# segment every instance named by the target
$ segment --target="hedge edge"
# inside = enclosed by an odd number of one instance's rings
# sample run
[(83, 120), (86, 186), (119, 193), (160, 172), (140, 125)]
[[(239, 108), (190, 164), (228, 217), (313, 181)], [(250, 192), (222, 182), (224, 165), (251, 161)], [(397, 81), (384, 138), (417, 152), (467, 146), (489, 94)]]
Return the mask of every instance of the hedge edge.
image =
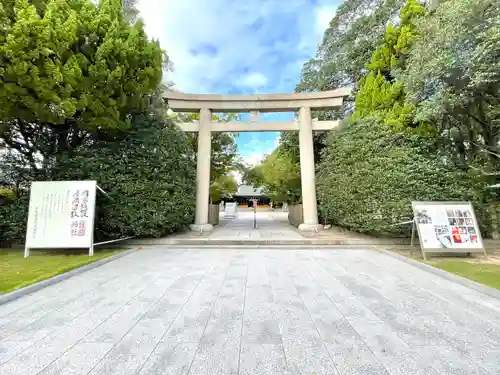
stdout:
[(130, 249), (100, 260), (91, 263), (86, 265), (52, 277), (50, 278), (5, 294), (0, 296), (0, 305), (10, 302), (37, 291), (70, 278), (77, 275), (85, 272), (132, 253), (138, 251), (138, 247), (133, 249)]
[(397, 254), (388, 250), (377, 248), (377, 251), (396, 259), (400, 260), (407, 263), (426, 271), (449, 280), (460, 284), (464, 286), (500, 300), (500, 290), (490, 287), (484, 285), (461, 276), (439, 269), (428, 264), (423, 263), (417, 260), (411, 259), (399, 254)]

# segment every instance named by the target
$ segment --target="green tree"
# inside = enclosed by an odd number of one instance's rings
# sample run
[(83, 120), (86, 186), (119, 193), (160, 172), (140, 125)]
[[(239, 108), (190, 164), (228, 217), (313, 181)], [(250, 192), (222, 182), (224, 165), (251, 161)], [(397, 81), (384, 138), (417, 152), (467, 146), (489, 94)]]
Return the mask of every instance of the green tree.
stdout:
[[(424, 15), (424, 9), (418, 1), (408, 0), (400, 12), (398, 27), (388, 25), (384, 40), (374, 51), (358, 86), (354, 113), (341, 129), (331, 132), (318, 171), (318, 195), (324, 212), (328, 212), (328, 218), (332, 223), (363, 232), (393, 234), (401, 234), (401, 227), (391, 225), (411, 218), (411, 200), (471, 200), (475, 202), (480, 213), (483, 230), (489, 230), (489, 223), (485, 219), (484, 202), (488, 195), (485, 189), (484, 180), (479, 179), (476, 170), (458, 167), (441, 146), (441, 139), (432, 118), (418, 117), (417, 102), (408, 101), (407, 84), (404, 77), (406, 71), (414, 69), (412, 57), (416, 46), (429, 35), (420, 25), (429, 21), (439, 29), (439, 22), (428, 15)], [(431, 46), (425, 42), (422, 46), (430, 55), (436, 54), (440, 43)], [(420, 72), (429, 80), (433, 80), (432, 69), (425, 69)], [(467, 19), (467, 15), (463, 14), (457, 17)]]
[(409, 128), (425, 129), (425, 124), (414, 121), (414, 106), (406, 103), (403, 83), (395, 79), (393, 71), (397, 69), (405, 70), (406, 61), (411, 45), (416, 37), (415, 23), (424, 13), (424, 9), (418, 0), (408, 0), (400, 12), (400, 21), (397, 27), (389, 25), (386, 30), (384, 43), (380, 44), (372, 54), (370, 63), (366, 66), (369, 73), (360, 79), (358, 92), (355, 99), (355, 110), (352, 118), (364, 118), (370, 116), (377, 116), (397, 131), (402, 131)]
[(440, 134), (447, 138), (453, 154), (458, 155), (457, 159), (464, 165), (486, 164), (486, 169), (490, 172), (499, 170), (498, 162), (500, 125), (500, 37), (500, 25), (498, 15), (498, 1), (494, 0), (469, 1), (465, 0), (448, 0), (442, 2), (433, 13), (421, 20), (418, 25), (419, 35), (410, 52), (406, 69), (399, 74), (399, 78), (404, 84), (408, 94), (407, 102), (416, 107), (416, 120), (431, 122), (436, 125)]
[(222, 175), (210, 185), (210, 198), (212, 205), (220, 202), (222, 198), (230, 198), (232, 193), (236, 192), (238, 189), (238, 184), (234, 177), (230, 175)]
[[(0, 133), (1, 145), (16, 149), (31, 160), (32, 168), (36, 167), (35, 155), (41, 153), (46, 155), (73, 149), (86, 141), (87, 132), (104, 132), (110, 129), (125, 129), (131, 125), (132, 114), (142, 112), (148, 105), (149, 96), (161, 81), (163, 60), (167, 57), (156, 42), (149, 42), (141, 21), (131, 24), (125, 21), (120, 0), (101, 0), (98, 7), (89, 0), (50, 0), (34, 2), (17, 0), (2, 3), (4, 16), (0, 22), (2, 43), (0, 43)], [(49, 140), (50, 148), (38, 148), (38, 139), (43, 136)]]
[(346, 0), (337, 8), (336, 12), (324, 34), (322, 42), (319, 46), (316, 56), (304, 65), (300, 82), (297, 86), (297, 91), (320, 91), (353, 85), (358, 82), (365, 70), (365, 65), (378, 44), (383, 40), (386, 26), (399, 11), (402, 1), (394, 0)]
[(288, 154), (283, 152), (279, 147), (268, 155), (261, 165), (257, 166), (255, 175), (258, 180), (262, 181), (261, 186), (263, 186), (274, 202), (281, 202), (296, 203), (300, 201), (301, 197), (301, 191), (300, 168), (299, 164), (293, 161)]
[(264, 182), (263, 176), (262, 173), (262, 164), (258, 164), (251, 167), (246, 167), (243, 172), (242, 179), (243, 183), (249, 185), (256, 186), (254, 187), (259, 187), (263, 186)]
[[(395, 0), (345, 0), (337, 9), (329, 25), (317, 50), (316, 56), (303, 65), (300, 81), (296, 87), (296, 92), (321, 91), (335, 89), (341, 87), (354, 87), (366, 72), (366, 63), (379, 44), (383, 42), (386, 26), (400, 11), (401, 1)], [(350, 98), (346, 98), (343, 108), (339, 111), (329, 110), (314, 111), (312, 115), (320, 120), (332, 120), (344, 118), (352, 112), (354, 101)], [(284, 150), (289, 153), (295, 162), (299, 162), (299, 142), (297, 133), (290, 132), (281, 134), (281, 143)], [(327, 134), (323, 132), (316, 132), (314, 136), (315, 163), (319, 165), (325, 147)]]
[[(498, 11), (499, 4), (497, 0), (448, 0), (441, 2), (429, 16), (422, 19), (418, 24), (419, 35), (410, 52), (406, 69), (400, 72), (399, 78), (405, 85), (408, 104), (416, 107), (416, 120), (434, 123), (440, 135), (441, 148), (453, 162), (464, 168), (477, 168), (483, 172), (481, 177), (490, 185), (497, 185), (500, 181), (500, 46), (500, 25)], [(491, 222), (494, 237), (498, 238), (498, 190), (490, 190), (483, 193), (490, 200)]]
[(95, 238), (115, 238), (123, 236), (162, 236), (185, 228), (193, 219), (195, 196), (195, 165), (188, 138), (166, 116), (166, 109), (160, 94), (162, 90), (160, 83), (163, 63), (166, 59), (157, 42), (149, 42), (141, 23), (126, 18), (127, 7), (119, 0), (102, 0), (97, 6), (91, 0), (51, 0), (27, 1), (2, 1), (3, 11), (0, 16), (0, 107), (0, 147), (9, 151), (2, 159), (8, 165), (1, 170), (13, 186), (21, 186), (18, 199), (0, 208), (0, 240), (22, 240), (25, 233), (28, 193), (23, 184), (32, 180), (57, 180), (88, 179), (97, 180), (110, 197), (98, 196)]

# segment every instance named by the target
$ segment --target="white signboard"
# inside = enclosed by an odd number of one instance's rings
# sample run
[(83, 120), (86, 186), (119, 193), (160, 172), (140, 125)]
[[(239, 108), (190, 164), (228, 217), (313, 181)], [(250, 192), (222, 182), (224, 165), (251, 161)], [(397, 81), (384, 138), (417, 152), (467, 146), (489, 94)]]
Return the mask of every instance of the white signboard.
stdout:
[(228, 202), (227, 204), (226, 202), (225, 212), (225, 216), (226, 218), (230, 217), (232, 218), (236, 217), (236, 212), (237, 204), (233, 202)]
[(31, 186), (28, 221), (27, 225), (25, 257), (29, 255), (29, 248), (89, 248), (89, 255), (93, 255), (93, 238), (96, 192), (96, 181), (52, 181), (48, 182), (33, 182)]
[(472, 205), (468, 202), (412, 202), (414, 217), (414, 222), (417, 227), (422, 251), (428, 251), (433, 250), (437, 252), (483, 252), (484, 248), (479, 228)]

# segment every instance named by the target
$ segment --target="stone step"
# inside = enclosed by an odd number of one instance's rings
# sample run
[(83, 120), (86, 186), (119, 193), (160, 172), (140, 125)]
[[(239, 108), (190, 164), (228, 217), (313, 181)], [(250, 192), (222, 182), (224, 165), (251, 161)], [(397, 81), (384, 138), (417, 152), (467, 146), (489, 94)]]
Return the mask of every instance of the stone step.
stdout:
[(261, 249), (272, 249), (291, 250), (308, 249), (312, 250), (316, 249), (349, 250), (376, 250), (382, 246), (366, 245), (313, 245), (309, 244), (305, 245), (285, 245), (281, 244), (279, 245), (275, 244), (257, 245), (210, 245), (184, 245), (143, 245), (138, 247), (141, 249), (155, 248), (182, 249), (194, 249), (192, 248), (201, 249), (214, 250), (221, 249), (228, 250)]
[(254, 246), (272, 245), (291, 246), (365, 246), (384, 246), (395, 245), (394, 240), (367, 241), (347, 239), (321, 239), (307, 238), (299, 240), (273, 239), (219, 239), (197, 238), (188, 238), (170, 239), (166, 238), (161, 240), (134, 240), (133, 244), (139, 246), (149, 246), (153, 245), (158, 246), (168, 245), (173, 246), (237, 246), (241, 245)]

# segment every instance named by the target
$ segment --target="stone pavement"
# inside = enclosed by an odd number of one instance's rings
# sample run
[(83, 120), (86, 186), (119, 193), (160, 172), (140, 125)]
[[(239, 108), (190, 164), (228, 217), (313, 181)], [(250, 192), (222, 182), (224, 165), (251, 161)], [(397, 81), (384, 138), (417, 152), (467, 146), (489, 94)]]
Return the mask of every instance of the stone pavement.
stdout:
[(173, 244), (177, 245), (228, 244), (236, 244), (241, 243), (254, 244), (259, 242), (266, 243), (295, 242), (308, 241), (299, 232), (288, 223), (288, 213), (279, 211), (278, 212), (257, 210), (256, 215), (256, 229), (254, 229), (254, 214), (252, 210), (248, 209), (240, 209), (236, 218), (224, 218), (224, 213), (221, 211), (219, 225), (215, 225), (212, 231), (207, 233), (190, 232), (182, 233), (164, 238), (152, 239), (135, 239), (128, 242), (133, 245), (162, 245)]
[(500, 301), (378, 252), (365, 250), (242, 250), (170, 249), (158, 247), (134, 253), (7, 304), (0, 306), (0, 375), (106, 374), (183, 375), (247, 374), (362, 375), (496, 374), (500, 374)]
[(253, 229), (254, 221), (254, 213), (250, 210), (240, 210), (237, 217), (233, 219), (225, 219), (222, 213), (219, 225), (215, 226), (209, 238), (216, 240), (219, 239), (225, 239), (229, 240), (233, 239), (262, 240), (280, 239), (297, 240), (302, 240), (304, 237), (300, 234), (289, 224), (287, 212), (275, 211), (263, 211), (257, 210), (256, 215), (256, 229)]
[(301, 233), (294, 227), (289, 224), (287, 212), (262, 210), (258, 210), (256, 214), (257, 229), (253, 228), (254, 215), (252, 209), (239, 209), (238, 216), (227, 220), (221, 212), (219, 225), (215, 225), (212, 232), (202, 233), (189, 231), (163, 238), (147, 239), (134, 239), (127, 242), (131, 245), (165, 245), (206, 246), (263, 245), (276, 245), (299, 246), (305, 245), (322, 246), (363, 246), (392, 245), (409, 242), (409, 240), (400, 241), (393, 239), (377, 238), (346, 231), (341, 231), (336, 228), (308, 234)]

